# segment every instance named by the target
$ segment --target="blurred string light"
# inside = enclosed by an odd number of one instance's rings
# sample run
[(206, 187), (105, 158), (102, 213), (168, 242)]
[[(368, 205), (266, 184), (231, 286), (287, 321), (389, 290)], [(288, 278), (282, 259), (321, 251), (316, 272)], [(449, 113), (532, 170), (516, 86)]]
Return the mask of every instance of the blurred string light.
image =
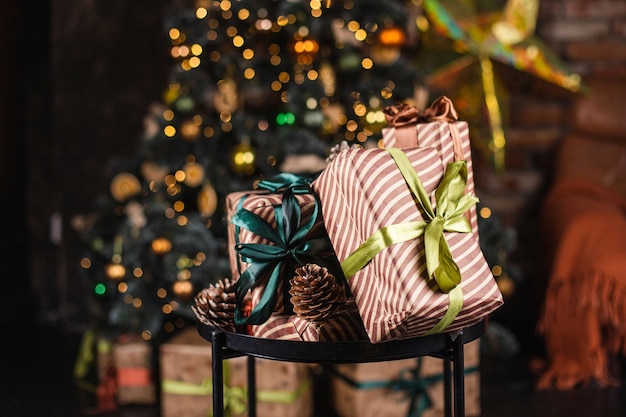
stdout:
[[(243, 62), (250, 62), (249, 66), (240, 68), (240, 76), (247, 80), (257, 79), (258, 75), (255, 50), (246, 43), (245, 24), (257, 32), (278, 31), (289, 27), (292, 38), (290, 48), (295, 60), (291, 73), (283, 71), (275, 79), (269, 81), (267, 86), (270, 90), (281, 93), (281, 100), (286, 104), (291, 100), (286, 90), (291, 82), (301, 86), (306, 80), (322, 82), (326, 96), (331, 98), (335, 91), (335, 81), (328, 66), (321, 71), (306, 68), (315, 64), (320, 50), (319, 41), (311, 34), (309, 26), (292, 11), (272, 17), (264, 7), (253, 12), (247, 7), (235, 8), (233, 2), (225, 0), (216, 2), (200, 1), (195, 10), (195, 18), (207, 22), (206, 40), (217, 41), (220, 33), (225, 33), (239, 52)], [(407, 43), (407, 34), (404, 28), (387, 22), (383, 28), (377, 21), (363, 24), (356, 20), (343, 21), (339, 19), (332, 24), (339, 30), (347, 30), (352, 35), (352, 41), (358, 44), (379, 45), (373, 51), (374, 56), (363, 56), (358, 64), (362, 70), (372, 70), (378, 61), (384, 64), (394, 63), (400, 55), (400, 48)], [(168, 31), (172, 44), (172, 57), (179, 59), (183, 71), (190, 71), (201, 66), (203, 56), (216, 63), (222, 59), (220, 49), (204, 47), (198, 43), (189, 42), (190, 37), (181, 28), (173, 27)], [(218, 82), (214, 100), (221, 101), (222, 107), (215, 102), (222, 123), (219, 129), (224, 132), (233, 131), (232, 115), (238, 108), (239, 91), (236, 83), (225, 78)], [(370, 108), (367, 117), (360, 115), (360, 120), (349, 120), (339, 125), (346, 127), (343, 139), (365, 141), (382, 127), (380, 108)], [(312, 0), (308, 2), (308, 11), (313, 18), (321, 17), (325, 9), (338, 6), (350, 12), (354, 5), (349, 3), (335, 4), (331, 1)], [(262, 59), (266, 59), (273, 66), (280, 66), (284, 61), (283, 52), (278, 44), (270, 44)], [(164, 131), (167, 137), (175, 137), (181, 129), (166, 126)], [(290, 119), (283, 119), (283, 115), (276, 115), (277, 126), (291, 126)], [(390, 89), (382, 98), (389, 101), (393, 100), (393, 93)], [(176, 86), (171, 86), (168, 96), (177, 96)], [(215, 131), (213, 127), (206, 132), (204, 137), (211, 137)], [(325, 109), (331, 101), (319, 102)], [(229, 91), (224, 91), (222, 83), (227, 83)], [(345, 40), (338, 40), (337, 46), (341, 47)], [(223, 103), (229, 103), (230, 109), (223, 108)], [(414, 23), (417, 27), (420, 23), (419, 16)], [(328, 122), (322, 122), (323, 126), (333, 126)], [(355, 123), (363, 128), (355, 129)], [(242, 166), (240, 161), (234, 165)], [(341, 120), (335, 115), (334, 120)]]
[[(204, 144), (225, 137), (233, 140), (228, 157), (231, 170), (239, 176), (250, 176), (257, 173), (261, 164), (276, 168), (280, 162), (277, 153), (260, 153), (257, 136), (266, 137), (274, 135), (273, 129), (290, 129), (301, 126), (315, 126), (335, 140), (367, 141), (384, 121), (383, 102), (395, 99), (395, 86), (390, 79), (382, 89), (378, 85), (371, 94), (355, 95), (354, 103), (345, 106), (335, 96), (342, 92), (334, 65), (326, 54), (315, 26), (331, 6), (352, 12), (353, 3), (327, 0), (312, 0), (302, 3), (304, 12), (296, 12), (290, 7), (279, 13), (263, 8), (242, 7), (241, 2), (199, 0), (191, 15), (168, 27), (169, 55), (176, 64), (173, 78), (164, 91), (162, 105), (151, 112), (151, 131), (146, 136), (155, 147), (162, 144), (171, 150), (178, 139), (184, 141), (185, 151), (176, 155), (178, 165), (150, 159), (141, 162), (139, 169), (147, 183), (144, 187), (134, 172), (121, 172), (111, 182), (111, 194), (118, 205), (115, 214), (122, 216), (126, 203), (146, 197), (160, 199), (155, 207), (142, 207), (144, 217), (165, 223), (167, 232), (142, 234), (141, 227), (134, 225), (133, 241), (125, 250), (144, 238), (140, 245), (152, 252), (147, 256), (161, 264), (156, 274), (143, 260), (122, 255), (122, 247), (114, 241), (111, 255), (105, 241), (94, 240), (93, 246), (102, 259), (92, 256), (81, 259), (81, 267), (91, 272), (97, 269), (103, 279), (93, 284), (92, 291), (100, 298), (119, 297), (129, 309), (145, 312), (156, 306), (165, 316), (172, 316), (198, 290), (199, 270), (207, 265), (207, 252), (181, 253), (176, 236), (193, 227), (195, 209), (202, 218), (202, 225), (211, 228), (211, 218), (222, 203), (210, 178), (216, 175), (198, 150), (214, 149)], [(362, 24), (353, 19), (331, 21), (333, 33), (339, 36), (334, 47), (344, 48), (346, 53), (340, 56), (342, 68), (370, 75), (382, 65), (393, 64), (398, 58), (398, 52), (406, 43), (406, 34), (400, 26), (373, 22)], [(253, 87), (268, 90), (283, 106), (273, 114), (260, 117), (252, 122), (239, 123), (251, 106), (247, 97)], [(168, 269), (166, 282), (149, 292), (139, 292), (136, 285), (154, 280), (157, 274), (165, 274), (165, 265), (173, 263), (172, 258), (176, 259), (175, 265)], [(182, 322), (165, 320), (162, 325), (165, 331), (174, 331)], [(146, 340), (155, 336), (156, 328), (139, 329)], [(186, 200), (190, 189), (197, 193), (195, 202)], [(261, 47), (250, 37), (263, 36), (265, 41)], [(320, 87), (314, 94), (309, 91), (310, 86)]]

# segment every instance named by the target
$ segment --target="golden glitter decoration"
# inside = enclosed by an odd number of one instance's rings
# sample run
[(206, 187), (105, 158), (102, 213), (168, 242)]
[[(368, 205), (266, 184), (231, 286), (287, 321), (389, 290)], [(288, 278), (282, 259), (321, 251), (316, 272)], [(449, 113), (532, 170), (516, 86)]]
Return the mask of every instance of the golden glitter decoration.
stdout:
[(170, 240), (166, 238), (162, 237), (161, 237), (154, 239), (151, 244), (151, 248), (154, 253), (158, 255), (162, 255), (168, 253), (172, 248), (172, 244)]
[(218, 199), (216, 191), (212, 185), (207, 181), (203, 186), (198, 195), (197, 199), (198, 209), (201, 215), (206, 216), (210, 216), (215, 213), (216, 209), (217, 209)]
[(124, 278), (126, 274), (126, 269), (123, 264), (117, 263), (107, 263), (105, 266), (105, 273), (108, 278), (116, 280), (120, 280)]
[(110, 186), (110, 190), (111, 194), (116, 201), (121, 202), (127, 200), (127, 199), (139, 194), (141, 190), (141, 185), (138, 179), (132, 174), (124, 172), (115, 176), (112, 181)]
[(183, 170), (185, 174), (184, 181), (185, 184), (190, 187), (196, 187), (202, 184), (205, 178), (205, 171), (203, 167), (198, 163), (189, 163), (184, 166)]
[(178, 297), (183, 299), (187, 299), (191, 298), (194, 294), (194, 289), (193, 285), (190, 281), (186, 280), (187, 281), (176, 281), (172, 286), (172, 291), (174, 295)]

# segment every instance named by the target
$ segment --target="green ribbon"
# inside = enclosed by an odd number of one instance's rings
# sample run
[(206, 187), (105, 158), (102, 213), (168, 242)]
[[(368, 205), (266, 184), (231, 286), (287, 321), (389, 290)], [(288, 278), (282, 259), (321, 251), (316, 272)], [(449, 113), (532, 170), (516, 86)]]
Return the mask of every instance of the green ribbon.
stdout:
[(437, 333), (445, 330), (458, 314), (463, 306), (463, 294), (460, 286), (461, 276), (458, 266), (452, 257), (444, 232), (470, 233), (472, 229), (464, 213), (479, 201), (475, 196), (465, 194), (468, 173), (466, 161), (461, 160), (449, 163), (442, 179), (435, 193), (436, 209), (432, 208), (429, 197), (417, 173), (409, 160), (402, 150), (388, 147), (387, 151), (394, 160), (423, 214), (424, 220), (391, 225), (383, 227), (374, 233), (340, 264), (347, 279), (352, 277), (384, 249), (398, 243), (409, 241), (424, 235), (426, 266), (429, 281), (434, 280), (441, 291), (448, 294), (450, 305), (443, 318), (427, 334)]
[[(281, 204), (274, 206), (275, 228), (263, 218), (244, 208), (239, 208), (230, 220), (236, 228), (244, 228), (274, 243), (274, 245), (250, 243), (236, 243), (235, 248), (243, 261), (249, 264), (248, 268), (242, 272), (236, 284), (236, 305), (234, 321), (238, 325), (262, 324), (271, 316), (276, 304), (278, 287), (281, 281), (281, 270), (291, 264), (303, 265), (309, 262), (319, 263), (320, 256), (332, 253), (332, 247), (328, 238), (307, 239), (307, 235), (315, 225), (319, 214), (319, 200), (310, 187), (310, 183), (299, 176), (294, 177), (285, 176), (281, 178), (296, 181), (291, 183), (285, 182), (278, 185), (274, 182), (273, 187), (284, 188)], [(242, 307), (249, 290), (265, 282), (266, 275), (268, 277), (260, 301), (252, 310), (248, 317), (244, 317)], [(313, 212), (309, 220), (301, 226), (301, 208), (295, 196), (295, 194), (310, 193), (316, 198)]]
[[(196, 384), (180, 381), (168, 379), (163, 379), (161, 383), (162, 392), (177, 395), (202, 396), (212, 395), (213, 389), (213, 385), (211, 379), (204, 379), (200, 384)], [(263, 390), (256, 392), (256, 399), (261, 402), (290, 404), (295, 402), (310, 387), (310, 380), (305, 380), (293, 391)], [(247, 410), (247, 391), (246, 387), (240, 386), (231, 386), (223, 386), (224, 394), (224, 407), (228, 415), (241, 415)], [(212, 410), (209, 410), (209, 416), (212, 416)]]
[(275, 193), (282, 189), (290, 187), (294, 188), (296, 194), (310, 193), (310, 185), (315, 178), (289, 173), (281, 173), (268, 180), (262, 180), (257, 183), (257, 187)]
[[(427, 388), (432, 385), (443, 380), (443, 374), (436, 374), (428, 376), (420, 376), (421, 362), (422, 358), (419, 357), (415, 368), (409, 368), (401, 370), (398, 377), (387, 381), (356, 381), (346, 376), (339, 372), (334, 368), (330, 368), (332, 373), (354, 388), (366, 390), (375, 389), (387, 389), (396, 392), (406, 392), (406, 397), (410, 399), (410, 403), (406, 417), (418, 417), (422, 416), (423, 412), (433, 406), (433, 401), (429, 396)], [(464, 370), (465, 374), (467, 374), (478, 371), (478, 367), (471, 367)]]
[(94, 362), (95, 359), (94, 354), (94, 346), (96, 342), (96, 332), (91, 329), (84, 332), (82, 336), (80, 346), (78, 350), (78, 354), (74, 366), (74, 377), (77, 379), (85, 378)]

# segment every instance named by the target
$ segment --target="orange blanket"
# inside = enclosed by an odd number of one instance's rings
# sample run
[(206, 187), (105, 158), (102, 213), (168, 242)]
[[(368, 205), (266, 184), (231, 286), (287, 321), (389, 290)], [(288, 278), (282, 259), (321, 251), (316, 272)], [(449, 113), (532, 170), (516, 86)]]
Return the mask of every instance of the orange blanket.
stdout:
[(610, 356), (623, 354), (626, 348), (626, 200), (597, 185), (580, 181), (558, 181), (546, 198), (542, 211), (542, 235), (547, 245), (548, 257), (551, 261), (551, 269), (544, 307), (537, 327), (545, 339), (548, 356), (548, 365), (541, 375), (537, 383), (538, 388), (568, 389), (593, 382), (602, 385), (615, 385), (619, 382), (609, 371)]

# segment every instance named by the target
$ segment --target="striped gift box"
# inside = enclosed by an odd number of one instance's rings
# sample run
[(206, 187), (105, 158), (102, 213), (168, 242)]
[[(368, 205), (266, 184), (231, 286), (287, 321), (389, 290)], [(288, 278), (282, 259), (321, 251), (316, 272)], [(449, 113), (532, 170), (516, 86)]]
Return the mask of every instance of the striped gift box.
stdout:
[[(452, 114), (447, 119), (455, 121), (437, 120), (426, 122), (416, 122), (411, 124), (395, 127), (390, 120), (388, 127), (382, 129), (383, 143), (384, 148), (404, 148), (431, 147), (436, 149), (444, 165), (456, 160), (466, 160), (468, 172), (467, 193), (474, 194), (473, 168), (468, 124), (464, 121), (456, 121), (456, 114), (450, 102), (449, 104)], [(469, 211), (470, 221), (475, 236), (478, 237), (478, 228), (476, 208), (474, 207)]]
[[(276, 226), (275, 207), (281, 205), (283, 194), (279, 192), (275, 193), (262, 190), (254, 190), (250, 191), (229, 193), (226, 198), (226, 205), (228, 224), (228, 247), (232, 278), (233, 282), (239, 278), (241, 273), (248, 268), (248, 264), (241, 259), (235, 248), (238, 243), (255, 243), (267, 245), (274, 245), (276, 244), (244, 228), (237, 228), (231, 221), (232, 216), (240, 209), (245, 209), (250, 211), (264, 219), (275, 228)], [(295, 196), (301, 208), (301, 224), (305, 223), (311, 218), (316, 204), (315, 195), (310, 194), (299, 194)], [(326, 233), (322, 220), (319, 218), (307, 235), (307, 239), (326, 238)], [(251, 294), (252, 306), (257, 305), (263, 293), (264, 287), (262, 278), (261, 284), (253, 289)], [(283, 286), (279, 285), (277, 292), (277, 298), (275, 312), (283, 312), (284, 308)], [(293, 277), (295, 269), (282, 272), (288, 280)]]
[(310, 321), (296, 315), (274, 314), (264, 324), (252, 326), (252, 336), (283, 340), (320, 342), (325, 341), (367, 340), (367, 334), (353, 299), (349, 299), (343, 309), (322, 321)]
[[(424, 220), (424, 216), (399, 169), (389, 152), (383, 149), (350, 149), (340, 153), (311, 185), (320, 198), (325, 226), (338, 258), (343, 263), (364, 241), (385, 226)], [(450, 305), (448, 294), (438, 291), (428, 279), (423, 237), (394, 244), (381, 251), (368, 263), (350, 278), (348, 282), (371, 342), (376, 343), (391, 339), (419, 336), (429, 332), (445, 315)], [(502, 296), (480, 249), (475, 233), (460, 233), (444, 232), (452, 257), (460, 269), (463, 304), (461, 310), (445, 330), (452, 331), (475, 323), (502, 304)], [(444, 174), (444, 164), (435, 148), (414, 148), (403, 151), (422, 183), (433, 206), (435, 192)]]

